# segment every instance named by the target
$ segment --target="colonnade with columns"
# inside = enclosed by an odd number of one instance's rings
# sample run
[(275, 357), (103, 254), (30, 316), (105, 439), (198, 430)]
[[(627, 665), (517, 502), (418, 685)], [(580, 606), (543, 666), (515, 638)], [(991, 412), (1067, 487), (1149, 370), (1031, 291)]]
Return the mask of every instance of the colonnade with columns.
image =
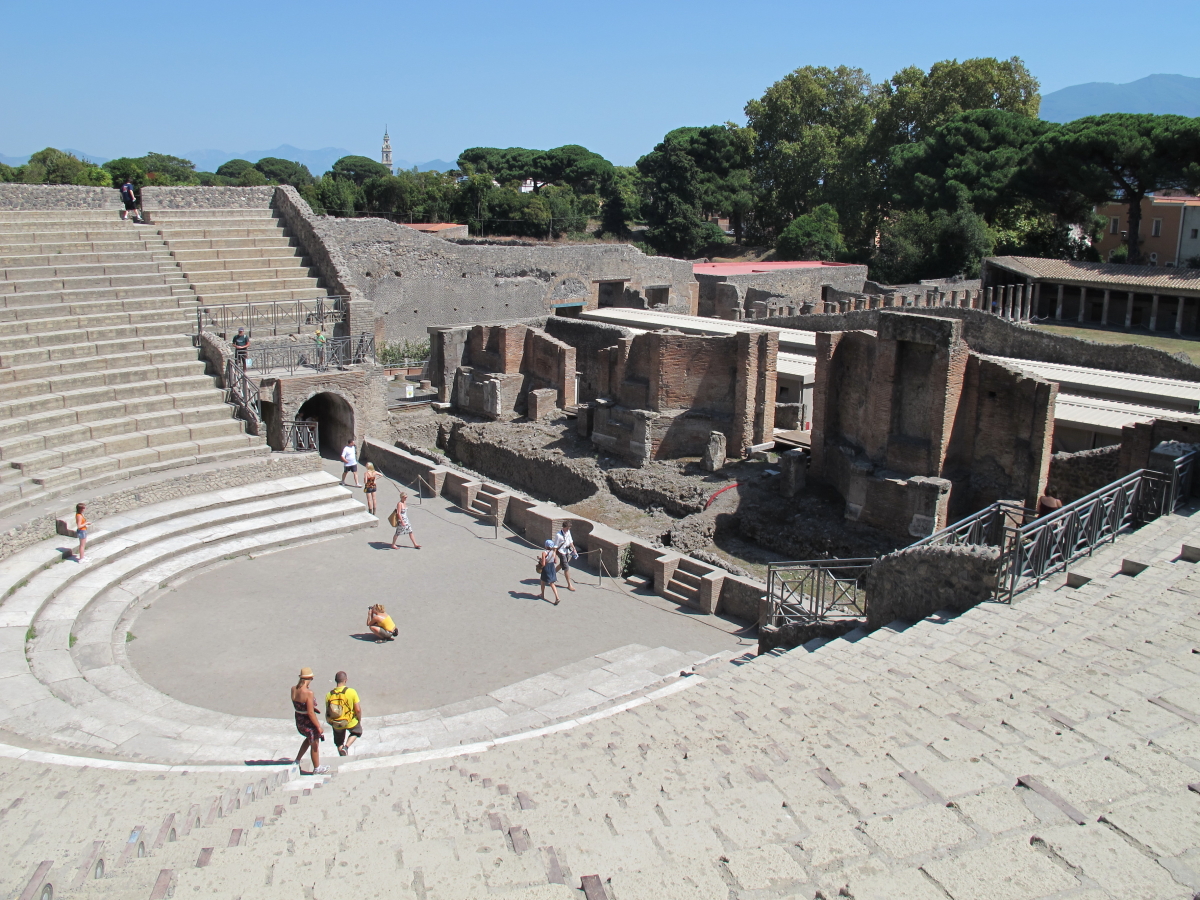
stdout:
[(885, 295), (864, 295), (860, 297), (825, 301), (825, 313), (842, 313), (857, 310), (888, 308), (965, 308), (991, 311), (1003, 318), (1015, 321), (1027, 321), (1033, 315), (1032, 286), (1024, 284), (992, 287), (974, 290), (968, 289), (944, 291), (933, 290), (909, 293), (896, 292)]

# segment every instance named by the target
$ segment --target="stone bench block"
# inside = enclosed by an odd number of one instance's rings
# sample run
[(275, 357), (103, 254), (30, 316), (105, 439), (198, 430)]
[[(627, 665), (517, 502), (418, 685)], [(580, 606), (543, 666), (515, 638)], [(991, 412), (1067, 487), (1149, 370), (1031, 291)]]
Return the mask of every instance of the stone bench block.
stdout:
[(718, 610), (723, 584), (726, 577), (724, 571), (714, 570), (700, 577), (700, 583), (697, 598), (699, 611), (706, 614), (715, 614)]
[(1142, 572), (1149, 568), (1149, 564), (1138, 560), (1126, 558), (1122, 560), (1121, 569), (1121, 574), (1129, 576), (1137, 576)]
[(447, 470), (445, 477), (444, 494), (456, 504), (462, 508), (469, 511), (476, 496), (482, 486), (481, 482), (457, 471)]
[(684, 559), (682, 555), (674, 552), (668, 552), (659, 551), (659, 555), (653, 560), (652, 567), (653, 589), (656, 594), (662, 596), (673, 578), (680, 562)]
[(1195, 563), (1200, 561), (1200, 547), (1184, 544), (1181, 546), (1180, 557), (1185, 561)]
[[(597, 524), (593, 526), (587, 538), (586, 548), (589, 552), (588, 562), (593, 567), (602, 562), (604, 574), (616, 577), (622, 577), (622, 563), (625, 552), (630, 547), (631, 539), (628, 535), (606, 526)], [(595, 554), (589, 551), (600, 551)]]
[(536, 421), (546, 417), (558, 408), (558, 391), (554, 389), (536, 389), (528, 392), (526, 396), (527, 406), (527, 417), (531, 420)]

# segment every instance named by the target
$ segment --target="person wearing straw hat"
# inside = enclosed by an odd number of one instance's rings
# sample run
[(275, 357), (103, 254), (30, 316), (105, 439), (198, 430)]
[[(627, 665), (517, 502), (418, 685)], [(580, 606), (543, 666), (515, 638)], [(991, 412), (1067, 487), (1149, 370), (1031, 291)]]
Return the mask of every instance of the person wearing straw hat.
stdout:
[(540, 574), (540, 599), (545, 600), (545, 586), (550, 586), (554, 595), (554, 605), (558, 605), (560, 600), (556, 585), (557, 577), (556, 569), (557, 559), (557, 554), (554, 541), (547, 539), (545, 543), (545, 548), (539, 556), (537, 568)]
[(305, 738), (294, 761), (298, 767), (306, 750), (310, 752), (314, 775), (329, 773), (329, 767), (320, 765), (319, 758), (319, 744), (323, 739), (323, 727), (315, 706), (315, 698), (310, 686), (315, 675), (310, 667), (302, 667), (298, 682), (290, 691), (297, 731)]

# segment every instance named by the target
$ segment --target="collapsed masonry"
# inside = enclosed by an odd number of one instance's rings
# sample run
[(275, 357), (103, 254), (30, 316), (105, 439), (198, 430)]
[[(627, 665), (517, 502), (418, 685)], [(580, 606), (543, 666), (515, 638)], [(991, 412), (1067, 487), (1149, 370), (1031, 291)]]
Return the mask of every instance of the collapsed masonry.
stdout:
[(818, 332), (810, 475), (833, 484), (846, 500), (846, 517), (895, 533), (923, 538), (965, 514), (1001, 499), (1016, 499), (1033, 508), (1045, 487), (1051, 456), (1054, 404), (1058, 386), (973, 354), (962, 339), (959, 320), (881, 311), (877, 331)]
[(714, 432), (721, 434), (733, 456), (742, 456), (750, 447), (770, 440), (774, 429), (778, 332), (770, 330), (718, 337), (690, 335), (669, 331), (638, 333), (584, 321), (551, 319), (541, 328), (519, 323), (431, 328), (431, 357), (429, 371), (439, 391), (439, 400), (461, 411), (497, 420), (509, 420), (524, 416), (537, 420), (554, 408), (577, 407), (579, 428), (598, 448), (634, 463), (703, 455)]

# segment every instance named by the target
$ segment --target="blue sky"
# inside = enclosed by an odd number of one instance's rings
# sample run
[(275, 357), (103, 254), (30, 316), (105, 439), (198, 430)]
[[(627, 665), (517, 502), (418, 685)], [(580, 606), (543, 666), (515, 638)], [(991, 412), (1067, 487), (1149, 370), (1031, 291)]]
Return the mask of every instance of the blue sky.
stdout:
[[(608, 0), (604, 2), (311, 2), (307, 0), (187, 3), (109, 2), (101, 5), (64, 0), (51, 5), (0, 0), (7, 41), (0, 62), (5, 101), (0, 108), (0, 154), (22, 155), (46, 146), (71, 147), (105, 157), (203, 149), (249, 150), (286, 144), (313, 149), (333, 145), (376, 156), (385, 122), (389, 125), (397, 159), (454, 159), (464, 147), (478, 145), (548, 147), (579, 142), (621, 164), (631, 164), (672, 128), (741, 119), (744, 103), (801, 65), (853, 65), (882, 80), (904, 66), (973, 56), (1022, 57), (1042, 83), (1043, 93), (1087, 81), (1127, 82), (1159, 71), (1200, 77), (1200, 53), (1179, 49), (1121, 51), (1118, 35), (1132, 7), (1110, 0), (1090, 2), (877, 2), (873, 0), (830, 2)], [(1195, 0), (1158, 0), (1152, 18), (1159, 23), (1195, 21)]]

